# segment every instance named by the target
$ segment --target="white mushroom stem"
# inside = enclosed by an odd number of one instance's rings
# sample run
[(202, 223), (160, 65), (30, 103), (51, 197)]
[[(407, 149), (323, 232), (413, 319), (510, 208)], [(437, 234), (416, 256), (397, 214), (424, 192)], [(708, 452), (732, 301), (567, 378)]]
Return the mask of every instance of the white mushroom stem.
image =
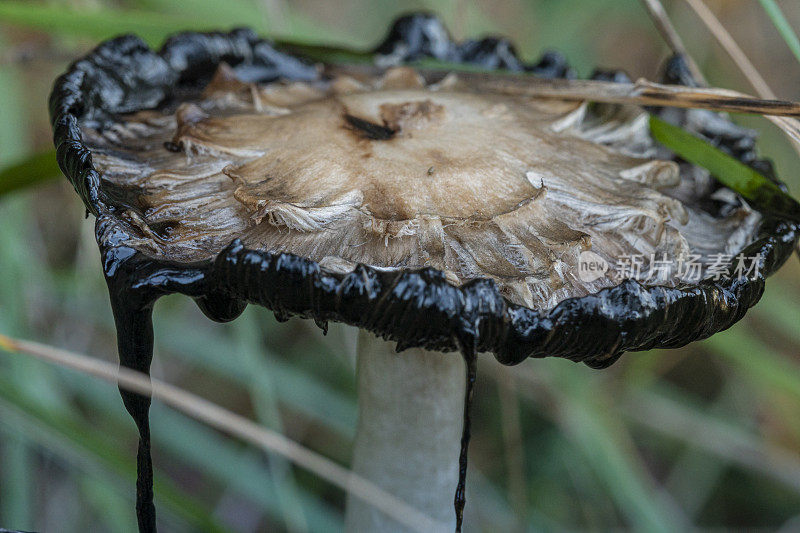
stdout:
[[(410, 349), (396, 354), (394, 343), (387, 342), (367, 332), (359, 331), (357, 354), (357, 370), (359, 405), (359, 418), (352, 465), (353, 472), (370, 480), (452, 530), (455, 526), (454, 495), (458, 479), (458, 464), (465, 398), (465, 365), (462, 356), (456, 353), (445, 354), (418, 349)], [(357, 498), (348, 497), (345, 528), (351, 532), (404, 532), (408, 529)]]

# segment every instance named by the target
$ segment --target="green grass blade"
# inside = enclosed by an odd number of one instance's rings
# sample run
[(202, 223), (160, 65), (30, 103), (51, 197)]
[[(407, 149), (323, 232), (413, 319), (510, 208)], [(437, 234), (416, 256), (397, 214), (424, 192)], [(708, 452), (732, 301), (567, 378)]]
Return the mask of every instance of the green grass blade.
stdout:
[(762, 7), (795, 57), (800, 63), (800, 40), (781, 10), (775, 0), (759, 0)]
[[(168, 453), (215, 482), (255, 504), (277, 523), (281, 520), (284, 511), (274, 485), (269, 467), (260, 451), (249, 449), (203, 425), (156, 404), (153, 409), (153, 432), (154, 442), (163, 453)], [(298, 499), (303, 510), (310, 531), (323, 531), (338, 532), (343, 530), (341, 517), (335, 508), (308, 488), (300, 486)]]
[[(217, 484), (253, 503), (268, 516), (277, 521), (281, 519), (282, 513), (278, 496), (274, 488), (268, 465), (259, 451), (248, 448), (204, 425), (155, 402), (151, 411), (151, 428), (154, 448), (164, 457), (175, 458), (175, 463), (202, 474), (209, 484)], [(61, 377), (65, 386), (93, 413), (99, 413), (103, 415), (102, 423), (95, 424), (112, 434), (135, 438), (135, 429), (129, 417), (122, 406), (118, 393), (105, 384), (82, 376), (64, 372)], [(320, 498), (311, 490), (301, 486), (299, 497), (307, 518), (310, 531), (326, 531), (337, 532), (342, 530), (341, 518), (335, 508)], [(132, 468), (135, 463), (134, 456), (127, 455), (124, 459), (126, 465)], [(156, 472), (157, 480), (167, 480), (169, 476), (166, 472)]]
[(7, 490), (3, 491), (3, 497), (0, 501), (0, 515), (3, 519), (5, 524), (18, 528), (33, 529), (33, 487), (30, 473), (34, 471), (33, 449), (28, 445), (27, 439), (17, 433), (11, 433), (3, 438), (3, 446), (0, 452), (0, 459), (2, 463), (0, 470), (0, 481)]
[(740, 420), (727, 418), (719, 413), (709, 413), (707, 407), (695, 403), (679, 390), (663, 385), (648, 390), (630, 394), (622, 401), (622, 412), (634, 422), (652, 431), (681, 441), (720, 459), (737, 465), (751, 472), (766, 476), (783, 485), (795, 494), (800, 493), (800, 462), (790, 448), (767, 445), (755, 429), (744, 427)]
[(775, 290), (770, 292), (770, 287), (767, 287), (768, 292), (762, 300), (760, 305), (754, 309), (754, 315), (764, 322), (765, 325), (779, 333), (796, 345), (800, 345), (800, 331), (797, 327), (797, 320), (798, 314), (797, 301), (792, 293), (788, 291), (791, 289), (780, 287), (783, 291)]
[[(24, 101), (26, 93), (21, 70), (17, 65), (3, 64), (0, 68), (0, 100), (2, 104), (2, 120), (0, 120), (0, 165), (4, 166), (15, 160), (21, 159), (29, 149), (29, 143), (31, 124)], [(0, 27), (0, 50), (6, 50), (9, 45), (4, 33)], [(4, 22), (0, 16), (0, 23)]]
[[(130, 533), (133, 524), (123, 522), (115, 517), (129, 516), (130, 510), (130, 500), (118, 491), (110, 490), (106, 483), (99, 483), (95, 480), (87, 477), (81, 477), (77, 482), (81, 494), (88, 503), (88, 507), (92, 509), (98, 516), (110, 518), (103, 525), (108, 533)], [(81, 513), (86, 513), (85, 508)]]
[[(3, 422), (10, 424), (15, 431), (27, 428), (27, 435), (45, 450), (59, 452), (72, 462), (98, 473), (113, 473), (124, 478), (131, 484), (135, 478), (135, 464), (108, 435), (94, 430), (88, 420), (79, 420), (71, 416), (56, 415), (43, 409), (28, 399), (27, 395), (6, 379), (0, 379), (0, 412), (3, 416)], [(203, 531), (225, 531), (206, 507), (171, 483), (159, 476), (155, 483), (156, 500), (160, 502), (171, 512)]]
[(780, 216), (796, 222), (800, 222), (800, 204), (766, 177), (698, 137), (655, 116), (650, 116), (650, 129), (653, 136), (657, 141), (687, 161), (707, 169), (719, 181), (742, 196), (755, 208), (762, 212)]
[[(276, 431), (285, 432), (274, 381), (275, 377), (271, 367), (271, 357), (264, 357), (259, 325), (251, 307), (236, 323), (233, 348), (240, 358), (240, 364), (245, 370), (249, 378), (246, 384), (256, 417), (261, 424)], [(290, 463), (284, 459), (275, 457), (268, 464), (287, 529), (294, 531), (308, 531), (308, 524), (299, 500), (296, 479)]]
[(222, 2), (215, 0), (183, 0), (179, 3), (172, 0), (138, 0), (135, 6), (143, 11), (164, 14), (173, 17), (196, 19), (201, 18), (214, 21), (217, 26), (222, 27), (227, 25), (238, 26), (248, 26), (257, 31), (264, 32), (268, 30), (264, 16), (255, 3), (244, 0), (226, 0)]
[(777, 353), (761, 340), (738, 329), (733, 329), (719, 333), (703, 342), (704, 345), (714, 350), (715, 354), (731, 362), (740, 373), (749, 381), (757, 385), (759, 389), (766, 391), (774, 391), (778, 390), (792, 395), (800, 401), (800, 365), (791, 359)]
[(294, 40), (290, 41), (286, 40), (276, 40), (276, 45), (280, 48), (292, 54), (300, 55), (314, 61), (334, 64), (341, 63), (371, 63), (373, 60), (373, 56), (370, 52), (364, 51), (358, 51), (332, 46), (302, 43)]
[(549, 365), (555, 371), (548, 377), (546, 386), (559, 406), (558, 421), (577, 451), (606, 486), (610, 497), (627, 520), (627, 525), (638, 531), (666, 532), (684, 529), (686, 517), (677, 512), (664, 497), (651, 479), (635, 449), (631, 447), (631, 438), (621, 420), (609, 412), (601, 399), (600, 389), (591, 378), (576, 368), (559, 365), (560, 361)]
[[(166, 37), (180, 31), (209, 31), (244, 26), (252, 27), (259, 31), (267, 31), (263, 16), (256, 12), (251, 13), (242, 6), (235, 12), (227, 12), (222, 16), (218, 10), (211, 11), (205, 3), (199, 4), (197, 9), (187, 9), (168, 13), (145, 10), (101, 8), (76, 10), (58, 5), (33, 4), (16, 0), (0, 1), (0, 22), (7, 24), (32, 28), (47, 32), (97, 40), (107, 39), (122, 34), (135, 33), (151, 46), (158, 47)], [(292, 34), (292, 38), (282, 42), (288, 46), (309, 46), (302, 37), (318, 39), (308, 31), (300, 34)]]
[(166, 36), (178, 31), (191, 29), (200, 30), (220, 29), (218, 20), (191, 16), (181, 18), (143, 11), (125, 10), (117, 10), (105, 8), (76, 10), (57, 5), (42, 5), (19, 1), (0, 2), (0, 19), (3, 23), (33, 28), (43, 31), (94, 39), (106, 39), (120, 34), (135, 33), (152, 46), (160, 45)]
[(6, 168), (0, 170), (0, 197), (8, 194), (37, 184), (61, 176), (61, 172), (56, 161), (55, 150), (49, 150), (28, 156), (21, 161)]
[(655, 496), (655, 489), (647, 483), (639, 465), (629, 457), (614, 428), (614, 424), (609, 417), (598, 409), (593, 409), (590, 397), (572, 402), (564, 410), (565, 424), (571, 439), (597, 474), (606, 484), (621, 511), (628, 517), (633, 528), (641, 531), (666, 532), (678, 529), (670, 514), (659, 503)]
[[(270, 357), (270, 366), (274, 376), (274, 383), (278, 397), (284, 405), (347, 439), (353, 438), (357, 417), (357, 407), (353, 399), (331, 385), (271, 354), (267, 347), (262, 347), (262, 357)], [(253, 378), (244, 365), (237, 358), (220, 357), (220, 354), (230, 351), (230, 343), (223, 336), (211, 334), (208, 330), (200, 330), (191, 335), (175, 335), (174, 331), (186, 331), (191, 327), (191, 323), (183, 318), (173, 317), (169, 322), (169, 326), (156, 322), (155, 327), (159, 345), (184, 362), (247, 386)]]

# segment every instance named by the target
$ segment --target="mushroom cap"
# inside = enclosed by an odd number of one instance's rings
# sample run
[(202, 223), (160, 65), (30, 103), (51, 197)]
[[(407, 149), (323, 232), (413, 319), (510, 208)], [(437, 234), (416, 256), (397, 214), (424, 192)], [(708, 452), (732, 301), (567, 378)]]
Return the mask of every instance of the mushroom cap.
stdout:
[[(684, 344), (730, 326), (761, 296), (765, 277), (788, 257), (797, 234), (794, 224), (761, 217), (733, 195), (714, 192), (706, 172), (670, 159), (650, 141), (643, 109), (625, 106), (592, 106), (481, 92), (454, 75), (438, 80), (425, 79), (411, 68), (393, 68), (377, 76), (322, 76), (316, 67), (278, 51), (245, 30), (226, 34), (183, 34), (172, 39), (156, 54), (132, 36), (107, 42), (71, 68), (57, 83), (50, 103), (60, 164), (98, 220), (97, 233), (108, 278), (159, 293), (181, 292), (200, 299), (201, 306), (212, 318), (229, 319), (242, 309), (241, 301), (266, 305), (282, 317), (293, 315), (350, 323), (398, 341), (398, 346), (450, 350), (469, 344), (512, 364), (531, 356), (556, 355), (604, 367), (625, 351)], [(490, 46), (506, 68), (540, 68), (511, 62), (514, 50), (503, 41), (394, 46), (381, 44), (382, 60), (424, 56), (486, 62)], [(705, 269), (716, 255), (741, 252), (764, 260), (753, 279), (729, 276), (689, 278), (677, 266), (691, 256)], [(648, 279), (635, 279), (609, 267), (597, 277), (578, 274), (586, 254), (608, 266), (633, 256), (645, 258), (643, 273), (656, 258), (670, 265)], [(429, 38), (444, 38), (426, 26)], [(396, 39), (408, 39), (395, 27)]]

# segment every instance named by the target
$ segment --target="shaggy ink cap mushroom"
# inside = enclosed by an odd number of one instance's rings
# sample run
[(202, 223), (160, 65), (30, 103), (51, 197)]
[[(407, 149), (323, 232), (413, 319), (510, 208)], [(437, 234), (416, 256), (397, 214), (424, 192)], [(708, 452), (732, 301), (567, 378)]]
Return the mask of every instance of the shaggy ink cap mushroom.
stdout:
[[(556, 77), (575, 76), (560, 54), (548, 53), (536, 64), (522, 64), (508, 40), (493, 38), (455, 43), (436, 19), (426, 14), (400, 18), (375, 53), (381, 72), (326, 70), (280, 51), (248, 31), (176, 35), (156, 53), (132, 36), (110, 40), (76, 63), (56, 82), (50, 103), (59, 163), (93, 215), (116, 320), (121, 364), (148, 373), (152, 352), (151, 306), (164, 293), (186, 293), (212, 320), (232, 320), (251, 302), (272, 309), (280, 320), (295, 316), (314, 319), (323, 329), (329, 320), (348, 323), (397, 343), (397, 347), (463, 353), (468, 363), (469, 399), (476, 352), (491, 352), (503, 364), (516, 364), (529, 357), (561, 356), (596, 367), (608, 366), (625, 351), (680, 346), (731, 326), (762, 296), (765, 279), (790, 256), (798, 228), (786, 221), (759, 214), (702, 170), (677, 159), (650, 139), (646, 110), (635, 106), (590, 105), (487, 92), (454, 74), (437, 78), (401, 64), (424, 57)], [(770, 164), (755, 158), (754, 134), (707, 110), (657, 110), (663, 117), (704, 136), (744, 162), (771, 176)], [(142, 435), (138, 456), (137, 511), (141, 530), (155, 529), (147, 413), (150, 399), (122, 392)], [(714, 258), (739, 254), (759, 258), (758, 272), (749, 277), (711, 274)], [(612, 267), (633, 257), (646, 258), (640, 269), (645, 274), (660, 260), (658, 272), (644, 279)], [(679, 57), (666, 68), (666, 80), (693, 83)], [(468, 426), (466, 419), (456, 507), (460, 526)], [(605, 268), (584, 276), (579, 267), (587, 257)], [(680, 264), (693, 257), (701, 273), (681, 271)], [(597, 78), (623, 81), (622, 73), (598, 71)]]

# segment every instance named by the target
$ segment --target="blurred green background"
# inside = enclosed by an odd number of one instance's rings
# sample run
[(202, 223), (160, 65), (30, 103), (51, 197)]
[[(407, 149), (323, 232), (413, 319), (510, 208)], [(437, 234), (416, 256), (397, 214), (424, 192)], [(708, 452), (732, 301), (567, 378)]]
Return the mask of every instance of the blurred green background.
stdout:
[[(487, 356), (481, 359), (476, 396), (467, 507), (467, 531), (528, 531), (597, 530), (677, 531), (692, 528), (800, 531), (800, 262), (794, 257), (768, 284), (763, 301), (731, 330), (682, 349), (628, 354), (610, 370), (600, 372), (562, 360), (532, 360), (508, 370)], [(0, 1), (0, 170), (52, 147), (45, 105), (52, 81), (73, 60), (103, 38), (134, 31), (156, 46), (171, 31), (249, 26), (268, 36), (360, 47), (375, 45), (396, 15), (421, 8), (438, 12), (457, 38), (496, 32), (513, 38), (523, 58), (532, 59), (549, 47), (563, 51), (584, 76), (596, 65), (626, 69), (633, 77), (655, 78), (667, 51), (638, 0), (369, 1), (365, 0), (94, 0)], [(133, 531), (136, 433), (114, 386), (17, 355), (0, 353), (0, 526), (41, 531)], [(157, 304), (155, 375), (252, 418), (341, 463), (348, 463), (357, 418), (353, 366), (354, 331), (334, 324), (326, 338), (309, 322), (294, 320), (279, 326), (268, 311), (252, 308), (229, 326), (210, 323), (187, 298), (169, 297)], [(90, 220), (64, 177), (8, 193), (0, 183), (0, 333), (36, 340), (115, 362), (114, 330)], [(165, 531), (341, 531), (344, 494), (309, 473), (209, 429), (154, 402), (152, 417), (157, 502)], [(756, 0), (707, 1), (781, 98), (800, 100), (800, 66)], [(686, 44), (713, 85), (753, 91), (683, 0), (665, 2)], [(800, 189), (797, 155), (779, 133), (762, 119), (736, 117), (736, 121), (762, 131), (761, 155), (775, 159), (779, 173), (796, 195)], [(11, 176), (23, 181), (54, 176), (52, 160), (39, 158)], [(800, 2), (778, 1), (792, 26), (800, 29)]]

